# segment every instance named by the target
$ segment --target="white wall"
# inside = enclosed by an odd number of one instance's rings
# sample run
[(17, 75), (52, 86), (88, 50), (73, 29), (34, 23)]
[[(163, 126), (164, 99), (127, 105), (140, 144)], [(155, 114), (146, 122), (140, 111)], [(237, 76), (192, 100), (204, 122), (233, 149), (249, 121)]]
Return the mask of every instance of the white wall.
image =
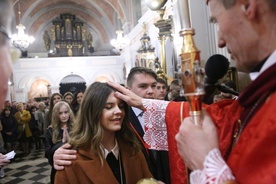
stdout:
[(28, 100), (28, 93), (33, 82), (38, 79), (43, 79), (49, 82), (51, 86), (52, 93), (59, 92), (59, 85), (62, 79), (68, 75), (75, 74), (81, 76), (85, 81), (87, 86), (94, 82), (98, 77), (102, 76), (114, 82), (123, 83), (123, 61), (120, 56), (109, 56), (107, 57), (70, 57), (48, 58), (36, 58), (20, 59), (13, 64), (14, 72), (13, 80), (14, 86), (15, 100), (23, 102)]

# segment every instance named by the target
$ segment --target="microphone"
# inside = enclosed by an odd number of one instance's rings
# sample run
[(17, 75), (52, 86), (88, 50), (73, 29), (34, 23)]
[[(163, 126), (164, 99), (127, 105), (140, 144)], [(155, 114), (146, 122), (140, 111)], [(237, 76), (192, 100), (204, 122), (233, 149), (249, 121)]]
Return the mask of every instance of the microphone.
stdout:
[(205, 65), (205, 73), (206, 75), (204, 87), (205, 93), (203, 100), (204, 103), (207, 104), (211, 104), (213, 101), (213, 93), (217, 87), (217, 81), (223, 77), (227, 72), (229, 67), (229, 63), (228, 59), (224, 56), (219, 54), (215, 54), (208, 59)]
[(238, 96), (239, 94), (238, 92), (232, 89), (226, 85), (224, 84), (219, 84), (217, 83), (219, 79), (221, 79), (227, 72), (230, 64), (228, 60), (225, 56), (218, 54), (211, 56), (207, 61), (205, 67), (205, 72), (207, 77), (205, 79), (205, 84), (204, 88), (205, 92), (204, 100), (203, 98), (204, 103), (209, 104), (211, 103), (213, 96), (212, 95), (215, 90), (215, 89), (219, 89), (221, 92), (228, 93)]
[(239, 96), (239, 93), (238, 92), (231, 89), (231, 88), (224, 84), (216, 84), (217, 90), (218, 88), (221, 92), (228, 93), (229, 93), (236, 96)]
[(225, 56), (218, 54), (211, 56), (207, 61), (205, 67), (205, 71), (207, 78), (206, 76), (205, 83), (207, 85), (212, 85), (216, 84), (218, 80), (222, 78), (227, 72), (230, 64), (228, 60)]

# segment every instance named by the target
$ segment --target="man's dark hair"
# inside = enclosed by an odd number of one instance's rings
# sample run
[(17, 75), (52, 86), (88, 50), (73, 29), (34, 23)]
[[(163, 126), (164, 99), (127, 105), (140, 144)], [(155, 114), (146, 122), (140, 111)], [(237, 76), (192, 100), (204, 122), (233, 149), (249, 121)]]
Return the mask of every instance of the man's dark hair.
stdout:
[(165, 86), (167, 86), (166, 82), (161, 78), (158, 78), (156, 79), (157, 83), (165, 84)]
[(130, 71), (127, 78), (127, 86), (130, 87), (131, 87), (133, 82), (134, 76), (136, 74), (141, 74), (139, 73), (151, 75), (156, 81), (157, 79), (157, 74), (152, 70), (148, 68), (144, 67), (133, 67)]
[(178, 79), (174, 79), (171, 83), (171, 85), (179, 85), (179, 80)]

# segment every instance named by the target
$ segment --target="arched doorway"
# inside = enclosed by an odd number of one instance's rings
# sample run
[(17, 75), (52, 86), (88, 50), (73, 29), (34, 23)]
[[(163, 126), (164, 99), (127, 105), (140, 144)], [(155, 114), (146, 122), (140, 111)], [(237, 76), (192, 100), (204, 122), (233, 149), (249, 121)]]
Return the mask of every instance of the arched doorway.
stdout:
[(78, 75), (72, 74), (63, 78), (61, 81), (59, 89), (60, 92), (63, 96), (66, 92), (70, 92), (74, 94), (77, 91), (82, 90), (80, 91), (85, 91), (86, 87), (86, 83), (84, 79), (80, 76)]
[(43, 79), (38, 79), (34, 81), (31, 85), (30, 89), (28, 93), (28, 99), (35, 99), (35, 101), (39, 101), (46, 100), (48, 97), (49, 96), (48, 91), (48, 85), (50, 84), (47, 80)]

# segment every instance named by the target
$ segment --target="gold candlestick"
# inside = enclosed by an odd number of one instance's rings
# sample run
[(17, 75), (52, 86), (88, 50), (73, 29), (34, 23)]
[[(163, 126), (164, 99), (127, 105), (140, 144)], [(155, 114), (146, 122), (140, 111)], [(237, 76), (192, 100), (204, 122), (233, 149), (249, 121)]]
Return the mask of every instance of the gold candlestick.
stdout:
[(205, 95), (204, 88), (204, 75), (205, 75), (204, 71), (201, 67), (200, 62), (200, 52), (195, 45), (193, 38), (194, 33), (195, 33), (194, 29), (188, 28), (190, 29), (184, 29), (180, 31), (180, 36), (184, 37), (183, 38), (183, 45), (182, 47), (180, 57), (181, 55), (181, 61), (182, 73), (181, 77), (184, 88), (185, 94), (184, 94), (186, 98), (189, 103), (190, 111), (190, 115), (193, 119), (194, 123), (198, 125), (201, 125), (202, 121), (202, 104), (204, 93)]

